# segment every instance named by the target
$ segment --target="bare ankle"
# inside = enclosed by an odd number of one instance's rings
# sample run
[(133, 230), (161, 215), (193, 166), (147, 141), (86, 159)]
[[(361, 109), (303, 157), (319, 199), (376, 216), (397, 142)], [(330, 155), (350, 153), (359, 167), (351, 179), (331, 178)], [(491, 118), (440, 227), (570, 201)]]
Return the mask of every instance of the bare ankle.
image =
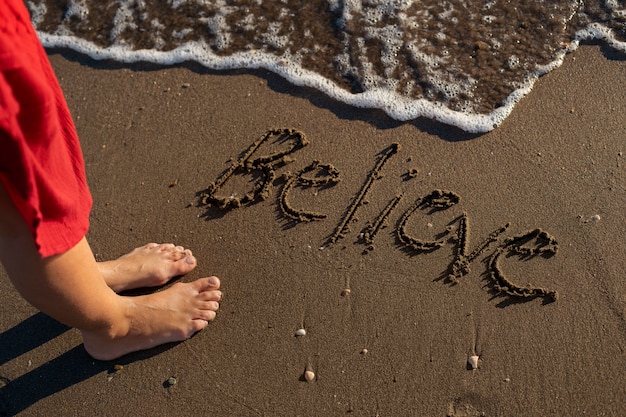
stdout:
[[(131, 320), (128, 318), (128, 314), (119, 314), (116, 319), (101, 323), (89, 329), (81, 329), (82, 336), (85, 349), (94, 359), (103, 360), (110, 360), (120, 356), (116, 353), (115, 346), (119, 340), (122, 340), (130, 334), (131, 324)], [(126, 297), (119, 297), (123, 299)]]

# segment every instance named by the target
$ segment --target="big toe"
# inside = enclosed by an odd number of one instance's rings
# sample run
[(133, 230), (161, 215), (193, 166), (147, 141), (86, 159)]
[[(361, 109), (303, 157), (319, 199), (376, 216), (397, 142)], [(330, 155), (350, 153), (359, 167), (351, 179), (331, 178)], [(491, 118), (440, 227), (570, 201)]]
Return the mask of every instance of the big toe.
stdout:
[(172, 271), (172, 275), (183, 275), (189, 272), (195, 268), (197, 264), (196, 258), (193, 255), (189, 254), (171, 263), (171, 267)]
[(219, 289), (220, 285), (220, 280), (214, 276), (203, 278), (194, 281), (192, 284), (198, 292), (202, 292), (215, 290)]

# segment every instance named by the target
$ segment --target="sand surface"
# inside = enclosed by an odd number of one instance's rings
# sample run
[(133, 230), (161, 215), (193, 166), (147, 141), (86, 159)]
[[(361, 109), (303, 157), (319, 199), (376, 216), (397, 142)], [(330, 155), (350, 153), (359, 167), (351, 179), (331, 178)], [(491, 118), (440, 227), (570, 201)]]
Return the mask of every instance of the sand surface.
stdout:
[[(24, 302), (0, 271), (0, 415), (223, 416), (526, 416), (621, 415), (626, 408), (626, 264), (624, 260), (626, 228), (626, 61), (590, 44), (567, 57), (562, 67), (541, 79), (501, 127), (485, 135), (473, 135), (429, 121), (397, 123), (377, 111), (358, 110), (334, 102), (313, 91), (297, 88), (266, 72), (213, 73), (192, 65), (175, 68), (95, 62), (66, 51), (49, 51), (81, 136), (94, 205), (89, 239), (98, 260), (111, 259), (149, 241), (172, 242), (191, 248), (201, 263), (184, 281), (212, 274), (221, 277), (225, 296), (216, 321), (192, 339), (108, 362), (93, 361), (84, 351), (78, 332), (53, 321)], [(245, 151), (269, 130), (290, 128), (295, 133), (279, 144), (271, 134), (247, 160), (289, 150), (301, 134), (309, 143), (288, 153), (292, 162), (267, 167), (260, 159), (249, 174), (236, 167)], [(243, 199), (265, 182), (265, 200), (256, 191), (251, 202), (226, 212), (197, 196), (217, 181), (216, 201)], [(454, 286), (448, 275), (456, 258), (469, 267)], [(311, 221), (293, 220), (284, 210), (285, 202), (294, 212), (319, 215)], [(537, 228), (546, 234), (511, 241)], [(506, 230), (490, 243), (485, 239), (508, 223)], [(478, 370), (467, 367), (470, 356), (478, 356)], [(529, 289), (542, 289), (557, 296), (556, 301)], [(308, 186), (307, 179), (338, 181)], [(314, 382), (304, 381), (306, 369), (315, 372)], [(436, 190), (444, 191), (441, 199), (426, 198)], [(532, 297), (506, 295), (507, 288)], [(451, 206), (434, 210), (437, 201)], [(303, 327), (307, 335), (294, 336)]]

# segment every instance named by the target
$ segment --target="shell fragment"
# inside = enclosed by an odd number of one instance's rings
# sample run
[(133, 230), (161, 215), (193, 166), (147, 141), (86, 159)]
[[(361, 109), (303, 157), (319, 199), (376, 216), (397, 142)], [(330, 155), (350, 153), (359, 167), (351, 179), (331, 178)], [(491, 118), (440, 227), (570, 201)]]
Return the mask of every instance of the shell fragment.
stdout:
[(316, 377), (314, 372), (310, 370), (306, 370), (304, 374), (304, 377), (307, 382), (312, 382), (315, 380), (315, 376)]
[(475, 355), (473, 355), (468, 358), (468, 367), (473, 370), (474, 370), (478, 368), (479, 360), (479, 356)]

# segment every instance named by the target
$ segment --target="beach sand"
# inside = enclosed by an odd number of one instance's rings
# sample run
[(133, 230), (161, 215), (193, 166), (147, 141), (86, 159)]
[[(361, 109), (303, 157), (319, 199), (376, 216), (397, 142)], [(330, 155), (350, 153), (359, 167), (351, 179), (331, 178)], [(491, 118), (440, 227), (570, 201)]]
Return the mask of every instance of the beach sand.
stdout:
[[(0, 415), (223, 416), (525, 416), (622, 415), (626, 407), (626, 278), (624, 213), (626, 198), (626, 61), (595, 45), (585, 45), (566, 58), (562, 67), (540, 79), (503, 125), (488, 134), (472, 135), (431, 121), (395, 122), (378, 111), (349, 108), (308, 89), (295, 87), (266, 71), (215, 73), (191, 64), (176, 68), (96, 62), (67, 51), (50, 51), (51, 60), (66, 94), (82, 142), (94, 204), (89, 239), (98, 260), (111, 259), (147, 242), (173, 242), (191, 248), (200, 264), (183, 282), (214, 274), (222, 279), (224, 298), (217, 319), (191, 340), (101, 363), (87, 357), (78, 334), (28, 306), (0, 272)], [(291, 152), (292, 163), (275, 167), (268, 198), (227, 211), (201, 205), (198, 195), (233, 165), (247, 148), (268, 131), (287, 127), (306, 135), (309, 145)], [(247, 175), (238, 170), (219, 187), (217, 196), (241, 198), (264, 180), (259, 169)], [(335, 185), (308, 187), (294, 175), (314, 161), (334, 166), (340, 179)], [(456, 256), (469, 256), (490, 234), (509, 223), (508, 228), (469, 263), (470, 270), (454, 284), (446, 277)], [(494, 285), (493, 275), (503, 276), (516, 286), (556, 291), (558, 298), (508, 296)], [(437, 189), (460, 195), (460, 202), (439, 212), (423, 204), (412, 213), (409, 209)], [(402, 195), (369, 245), (359, 237), (397, 195)], [(423, 241), (442, 241), (439, 249), (418, 252), (401, 242), (396, 234), (405, 218), (404, 234)], [(312, 222), (294, 221), (281, 211), (281, 189), (290, 207), (326, 215)], [(270, 138), (250, 159), (288, 148), (293, 141), (276, 144)], [(520, 242), (507, 240), (537, 229), (547, 234)], [(301, 177), (326, 178), (328, 171), (319, 168)], [(557, 249), (526, 256), (518, 248)], [(464, 245), (454, 239), (464, 218)], [(479, 356), (477, 370), (467, 366), (470, 356)], [(329, 240), (344, 224), (343, 236), (329, 245)], [(394, 143), (400, 144), (396, 154), (383, 154)], [(310, 383), (303, 378), (306, 369), (316, 374)], [(307, 329), (305, 337), (294, 336), (299, 328)]]

